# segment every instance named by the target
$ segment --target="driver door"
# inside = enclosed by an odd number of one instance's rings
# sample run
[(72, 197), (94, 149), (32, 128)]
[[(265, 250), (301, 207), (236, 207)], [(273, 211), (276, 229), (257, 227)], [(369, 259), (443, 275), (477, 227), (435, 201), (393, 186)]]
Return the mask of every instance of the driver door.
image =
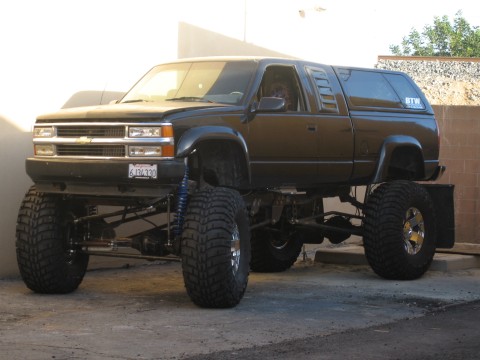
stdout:
[(252, 174), (252, 182), (257, 186), (295, 186), (315, 183), (318, 171), (318, 125), (315, 118), (307, 111), (303, 93), (296, 70), (293, 66), (285, 66), (275, 65), (267, 68), (257, 94), (258, 101), (263, 97), (281, 97), (285, 99), (287, 109), (283, 112), (257, 112), (254, 118), (249, 122), (247, 138)]

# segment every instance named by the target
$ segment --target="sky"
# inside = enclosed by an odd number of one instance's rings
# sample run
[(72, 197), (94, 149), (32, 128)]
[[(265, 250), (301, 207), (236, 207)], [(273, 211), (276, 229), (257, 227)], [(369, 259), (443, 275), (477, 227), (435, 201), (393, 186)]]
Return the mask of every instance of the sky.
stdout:
[[(422, 30), (426, 24), (432, 24), (435, 16), (448, 15), (452, 20), (457, 10), (463, 10), (463, 15), (472, 26), (480, 26), (480, 3), (474, 0), (406, 0), (400, 1), (376, 0), (201, 0), (82, 0), (10, 0), (0, 2), (0, 115), (23, 129), (29, 129), (37, 115), (60, 108), (74, 92), (86, 90), (102, 90), (125, 91), (153, 65), (176, 59), (178, 22), (184, 22), (240, 40), (299, 58), (330, 64), (374, 67), (378, 55), (389, 55), (389, 45), (400, 43), (413, 27)], [(324, 11), (316, 11), (320, 6)]]
[[(368, 20), (363, 23), (365, 29), (358, 29), (366, 35), (365, 42), (372, 42), (372, 46), (368, 48), (372, 55), (390, 55), (389, 46), (393, 44), (400, 44), (404, 36), (408, 35), (413, 27), (420, 31), (428, 24), (433, 24), (434, 17), (440, 17), (447, 15), (452, 21), (456, 13), (461, 10), (463, 15), (472, 26), (480, 26), (480, 3), (476, 1), (469, 1), (461, 0), (451, 1), (439, 0), (435, 1), (429, 0), (411, 0), (395, 1), (366, 0), (364, 1), (353, 1), (358, 4), (351, 10), (353, 11), (346, 16), (351, 19), (359, 17), (355, 14), (362, 14)], [(334, 5), (339, 6), (342, 1), (329, 1)]]

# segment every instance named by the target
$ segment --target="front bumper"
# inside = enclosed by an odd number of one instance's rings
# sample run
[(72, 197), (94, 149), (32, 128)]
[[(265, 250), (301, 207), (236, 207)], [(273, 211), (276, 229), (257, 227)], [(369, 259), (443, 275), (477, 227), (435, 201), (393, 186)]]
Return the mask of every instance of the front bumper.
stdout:
[[(185, 172), (185, 165), (183, 159), (175, 159), (158, 161), (133, 159), (123, 160), (58, 159), (28, 158), (26, 162), (26, 172), (36, 185), (38, 191), (56, 193), (104, 196), (149, 196), (153, 197), (164, 196), (177, 187)], [(132, 179), (128, 177), (129, 164), (157, 164), (158, 172), (157, 179)]]

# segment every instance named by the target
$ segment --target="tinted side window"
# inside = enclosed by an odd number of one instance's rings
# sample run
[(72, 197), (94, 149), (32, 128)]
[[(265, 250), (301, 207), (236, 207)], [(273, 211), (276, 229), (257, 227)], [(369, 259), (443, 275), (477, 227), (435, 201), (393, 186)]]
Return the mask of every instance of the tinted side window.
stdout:
[(425, 109), (425, 105), (419, 96), (417, 92), (408, 79), (403, 76), (399, 74), (385, 74), (385, 76), (390, 83), (393, 87), (399, 96), (404, 107), (408, 109), (418, 109), (422, 110)]
[(327, 74), (324, 70), (316, 68), (311, 68), (307, 67), (307, 72), (310, 76), (317, 94), (317, 98), (319, 101), (319, 106), (322, 111), (338, 113), (338, 106), (336, 98), (329, 80)]
[(373, 107), (403, 108), (402, 103), (394, 90), (382, 74), (382, 73), (370, 71), (343, 69), (339, 69), (339, 75), (342, 83), (352, 105), (356, 106)]

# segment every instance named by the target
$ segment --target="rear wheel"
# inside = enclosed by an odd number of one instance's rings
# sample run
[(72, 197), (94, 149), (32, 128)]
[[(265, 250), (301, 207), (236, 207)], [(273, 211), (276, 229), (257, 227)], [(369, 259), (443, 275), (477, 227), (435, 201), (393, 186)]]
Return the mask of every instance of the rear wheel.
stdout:
[(21, 205), (18, 216), (16, 232), (16, 249), (18, 266), (22, 277), (28, 288), (39, 293), (68, 293), (74, 291), (82, 281), (90, 258), (74, 245), (77, 229), (72, 220), (86, 210), (80, 206), (74, 207), (69, 205), (58, 196), (36, 192), (34, 185), (27, 193)]
[(253, 271), (258, 272), (281, 272), (289, 269), (296, 261), (301, 251), (303, 243), (297, 237), (282, 233), (278, 234), (268, 230), (263, 229), (252, 232), (252, 258), (250, 266)]
[(369, 198), (365, 211), (364, 231), (364, 244), (366, 257), (373, 270), (379, 275), (389, 279), (406, 280), (420, 278), (428, 269), (433, 259), (436, 246), (435, 210), (431, 199), (425, 188), (418, 184), (406, 181), (397, 181), (380, 185)]
[(252, 255), (250, 267), (254, 272), (281, 272), (290, 268), (296, 261), (301, 251), (303, 244), (301, 233), (292, 225), (288, 223), (284, 219), (275, 227), (263, 228), (252, 232), (251, 247), (252, 245)]
[(218, 187), (198, 191), (192, 197), (189, 204), (182, 234), (182, 265), (184, 281), (188, 294), (194, 303), (201, 307), (218, 308), (232, 307), (238, 304), (243, 296), (248, 282), (250, 253), (250, 240), (249, 225), (246, 208), (243, 199), (236, 190)]

